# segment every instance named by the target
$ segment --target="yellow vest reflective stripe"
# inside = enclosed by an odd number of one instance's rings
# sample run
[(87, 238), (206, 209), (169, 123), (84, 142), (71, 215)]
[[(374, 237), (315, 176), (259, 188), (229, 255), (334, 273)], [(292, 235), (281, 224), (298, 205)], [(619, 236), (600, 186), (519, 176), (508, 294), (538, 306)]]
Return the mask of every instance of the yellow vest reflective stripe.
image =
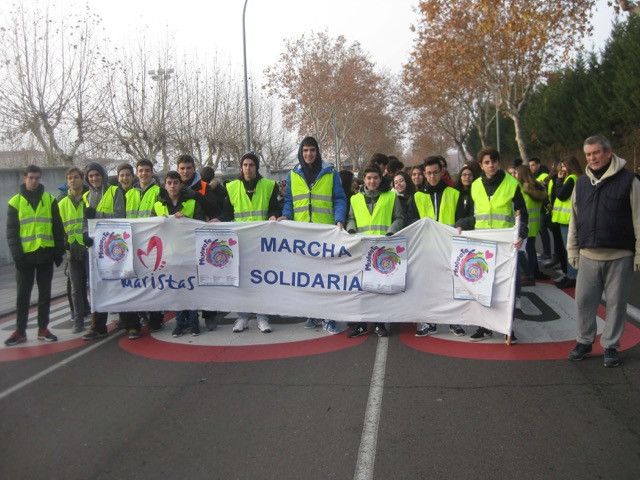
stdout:
[[(114, 203), (115, 193), (118, 187), (114, 185), (110, 185), (104, 192), (96, 208), (96, 212), (102, 213), (107, 216), (113, 215), (114, 211)], [(83, 196), (85, 206), (89, 206), (88, 196), (90, 191), (87, 191)]]
[(234, 220), (243, 222), (262, 221), (267, 219), (269, 202), (275, 186), (275, 181), (268, 179), (262, 178), (257, 182), (255, 191), (251, 199), (246, 192), (243, 181), (238, 179), (228, 183), (226, 186), (230, 201), (234, 209)]
[(528, 237), (536, 237), (539, 232), (540, 228), (541, 214), (541, 210), (542, 202), (534, 200), (530, 195), (523, 191), (522, 193), (524, 198), (528, 213)]
[(19, 194), (14, 195), (9, 201), (9, 204), (18, 211), (19, 231), (23, 253), (30, 253), (42, 248), (55, 246), (53, 235), (52, 214), (52, 204), (54, 199), (52, 195), (47, 192), (43, 192), (42, 197), (35, 211), (29, 202), (23, 195)]
[[(571, 217), (571, 211), (572, 207), (571, 200), (571, 196), (567, 200), (561, 201), (556, 197), (554, 201), (552, 215), (552, 222), (565, 225), (568, 225)], [(569, 179), (573, 179), (574, 183), (574, 190), (577, 183), (577, 175), (572, 174), (567, 177), (565, 181), (566, 183)]]
[(160, 192), (160, 188), (156, 183), (147, 188), (144, 194), (140, 191), (141, 198), (138, 210), (138, 218), (144, 218), (151, 217), (154, 212), (154, 205), (157, 200), (158, 196)]
[(67, 238), (68, 244), (77, 243), (84, 246), (83, 235), (84, 202), (80, 201), (76, 207), (70, 196), (66, 196), (58, 204), (61, 218)]
[(535, 177), (538, 182), (543, 183), (548, 176), (549, 178), (549, 174), (545, 172), (539, 174)]
[(471, 192), (474, 203), (475, 217), (476, 221), (475, 228), (480, 229), (489, 229), (510, 228), (514, 226), (515, 221), (513, 207), (513, 198), (519, 186), (517, 180), (510, 175), (506, 174), (503, 180), (496, 190), (493, 196), (489, 200), (481, 178), (477, 179), (472, 183)]
[(293, 220), (296, 221), (329, 224), (334, 224), (333, 203), (333, 172), (331, 171), (322, 175), (312, 186), (310, 191), (303, 176), (293, 170), (290, 175), (291, 181), (291, 191), (293, 203)]
[(387, 191), (380, 194), (371, 214), (370, 213), (363, 194), (359, 193), (351, 197), (350, 201), (353, 211), (357, 227), (357, 232), (362, 234), (377, 235), (385, 235), (392, 223), (393, 211), (396, 195), (393, 191)]
[[(455, 224), (455, 213), (457, 204), (459, 197), (459, 192), (452, 187), (446, 187), (443, 192), (441, 198), (441, 204), (439, 208), (439, 217), (437, 222), (452, 226)], [(429, 218), (436, 221), (435, 210), (430, 193), (416, 192), (414, 195), (414, 199), (420, 218)]]
[(140, 204), (141, 196), (140, 191), (137, 189), (132, 187), (127, 191), (125, 192), (126, 214), (126, 218), (137, 218)]
[[(193, 218), (195, 211), (196, 202), (195, 199), (188, 199), (182, 203), (181, 208), (181, 212), (184, 216), (189, 218)], [(157, 201), (154, 205), (154, 212), (156, 216), (168, 216), (169, 214), (168, 207), (162, 201)]]

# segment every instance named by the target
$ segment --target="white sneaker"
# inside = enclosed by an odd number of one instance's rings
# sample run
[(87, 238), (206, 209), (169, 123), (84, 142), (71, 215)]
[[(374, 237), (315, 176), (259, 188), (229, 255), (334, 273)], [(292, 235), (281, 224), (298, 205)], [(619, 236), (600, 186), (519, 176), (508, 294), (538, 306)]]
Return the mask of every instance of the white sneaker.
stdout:
[(259, 330), (263, 333), (271, 333), (272, 331), (270, 324), (267, 318), (258, 318), (258, 322), (257, 320)]
[(248, 325), (248, 319), (239, 317), (235, 322), (233, 326), (232, 332), (237, 333), (239, 333), (247, 329)]

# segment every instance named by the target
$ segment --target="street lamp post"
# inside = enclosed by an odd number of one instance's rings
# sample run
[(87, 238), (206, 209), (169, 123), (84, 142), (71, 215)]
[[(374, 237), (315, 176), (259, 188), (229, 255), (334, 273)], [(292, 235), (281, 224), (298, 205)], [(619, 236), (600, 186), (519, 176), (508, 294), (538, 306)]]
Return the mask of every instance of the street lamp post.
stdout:
[(162, 152), (165, 165), (163, 167), (167, 167), (166, 142), (166, 135), (164, 135), (166, 112), (167, 83), (174, 72), (174, 68), (162, 68), (159, 64), (157, 70), (148, 70), (148, 73), (153, 81), (157, 82), (158, 86), (158, 93), (157, 98), (159, 111), (163, 133), (162, 138), (163, 136)]
[(249, 111), (248, 79), (247, 68), (246, 39), (245, 18), (247, 2), (249, 0), (245, 0), (243, 10), (242, 22), (243, 42), (244, 73), (244, 85), (245, 107), (246, 140), (246, 150), (248, 153), (251, 149), (250, 120)]

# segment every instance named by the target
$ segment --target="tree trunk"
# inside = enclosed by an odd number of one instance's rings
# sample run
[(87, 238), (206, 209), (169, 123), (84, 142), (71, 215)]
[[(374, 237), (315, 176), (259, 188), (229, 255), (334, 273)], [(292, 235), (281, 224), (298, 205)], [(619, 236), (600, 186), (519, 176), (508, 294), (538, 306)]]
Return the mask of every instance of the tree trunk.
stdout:
[(519, 113), (509, 113), (509, 117), (513, 120), (514, 125), (516, 140), (521, 158), (526, 166), (529, 159), (523, 134), (522, 121)]

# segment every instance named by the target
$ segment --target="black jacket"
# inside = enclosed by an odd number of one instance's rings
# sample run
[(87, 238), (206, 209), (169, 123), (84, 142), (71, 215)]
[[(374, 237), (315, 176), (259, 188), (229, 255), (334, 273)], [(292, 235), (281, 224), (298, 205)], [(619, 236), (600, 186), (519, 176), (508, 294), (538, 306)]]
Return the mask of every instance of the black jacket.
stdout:
[[(17, 266), (22, 263), (37, 264), (50, 262), (57, 257), (61, 258), (64, 253), (64, 241), (65, 237), (64, 230), (58, 207), (58, 202), (54, 199), (52, 203), (52, 210), (54, 247), (43, 247), (33, 252), (23, 253), (20, 235), (20, 228), (18, 210), (9, 204), (7, 214), (7, 229), (6, 227), (7, 240), (12, 257)], [(22, 184), (19, 193), (28, 200), (30, 204), (35, 210), (40, 202), (44, 191), (44, 186), (40, 184), (37, 190), (32, 192), (27, 190), (24, 184)]]
[(183, 187), (180, 193), (177, 203), (174, 205), (170, 198), (168, 192), (162, 186), (157, 201), (162, 203), (167, 207), (169, 215), (173, 215), (178, 212), (181, 211), (183, 203), (188, 200), (192, 199), (196, 200), (195, 205), (194, 214), (192, 218), (196, 220), (205, 220), (205, 215), (201, 206), (198, 200), (198, 194), (187, 188)]

